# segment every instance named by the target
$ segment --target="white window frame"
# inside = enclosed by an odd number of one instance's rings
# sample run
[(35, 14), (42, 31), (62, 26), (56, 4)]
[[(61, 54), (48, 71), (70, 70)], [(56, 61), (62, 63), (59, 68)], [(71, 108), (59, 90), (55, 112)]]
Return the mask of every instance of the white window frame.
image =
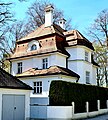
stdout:
[(86, 71), (86, 84), (90, 84), (90, 72), (88, 71)]
[(89, 61), (89, 54), (86, 50), (85, 53), (85, 61)]
[(37, 82), (33, 82), (34, 90), (34, 92), (32, 93), (37, 94), (42, 94), (42, 81), (35, 81)]
[(18, 74), (22, 73), (22, 62), (18, 62), (20, 63), (17, 63), (17, 72)]
[(43, 69), (47, 69), (48, 67), (48, 58), (43, 58), (42, 61), (42, 67)]

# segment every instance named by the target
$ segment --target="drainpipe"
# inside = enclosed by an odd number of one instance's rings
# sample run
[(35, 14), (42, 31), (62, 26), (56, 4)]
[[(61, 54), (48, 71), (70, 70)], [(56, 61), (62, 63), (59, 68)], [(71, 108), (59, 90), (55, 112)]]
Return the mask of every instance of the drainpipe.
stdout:
[(10, 71), (9, 71), (11, 75), (12, 71), (12, 63), (9, 59), (10, 65)]

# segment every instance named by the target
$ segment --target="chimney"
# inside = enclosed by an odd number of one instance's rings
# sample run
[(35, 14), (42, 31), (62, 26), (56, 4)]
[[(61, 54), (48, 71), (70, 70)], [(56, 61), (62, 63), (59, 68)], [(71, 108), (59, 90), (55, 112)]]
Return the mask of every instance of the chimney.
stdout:
[(65, 29), (66, 25), (65, 27), (66, 20), (63, 18), (62, 17), (59, 21), (59, 25), (62, 29), (66, 30)]
[(45, 27), (51, 26), (53, 23), (53, 9), (54, 9), (52, 5), (48, 5), (47, 7), (46, 5), (45, 12)]

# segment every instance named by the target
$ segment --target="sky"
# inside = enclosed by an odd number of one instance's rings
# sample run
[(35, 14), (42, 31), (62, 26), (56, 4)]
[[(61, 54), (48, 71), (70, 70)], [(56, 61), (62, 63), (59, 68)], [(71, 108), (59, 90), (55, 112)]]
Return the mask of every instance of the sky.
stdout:
[[(72, 20), (72, 27), (78, 29), (82, 34), (86, 32), (87, 28), (93, 23), (94, 19), (96, 19), (99, 13), (103, 10), (108, 8), (108, 0), (48, 0), (53, 3), (54, 3), (57, 8), (64, 11), (65, 19), (71, 18)], [(12, 7), (13, 13), (14, 11), (15, 16), (18, 20), (22, 20), (27, 17), (26, 12), (28, 7), (30, 7), (31, 3), (32, 5), (34, 1), (37, 1), (35, 0), (26, 0), (26, 2), (20, 2), (17, 0), (1, 0), (7, 2), (11, 2), (13, 3)], [(38, 1), (40, 0), (36, 0)]]

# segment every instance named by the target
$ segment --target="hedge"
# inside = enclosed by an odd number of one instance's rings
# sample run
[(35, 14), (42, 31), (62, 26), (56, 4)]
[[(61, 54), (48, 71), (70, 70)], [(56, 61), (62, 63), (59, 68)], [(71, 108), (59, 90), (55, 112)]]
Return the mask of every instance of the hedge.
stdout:
[[(72, 102), (75, 102), (76, 106), (76, 110), (78, 110), (75, 112), (80, 112), (80, 111), (84, 112), (85, 110), (85, 103), (86, 101), (90, 102), (91, 106), (90, 104), (90, 111), (96, 110), (97, 109), (96, 106), (96, 101), (99, 100), (102, 102), (108, 100), (108, 89), (106, 88), (95, 86), (82, 84), (76, 83), (67, 82), (63, 81), (52, 81), (50, 87), (49, 95), (49, 99), (50, 105), (55, 106), (70, 106)], [(106, 105), (104, 104), (103, 104), (104, 106)], [(100, 107), (103, 108), (103, 106)]]

